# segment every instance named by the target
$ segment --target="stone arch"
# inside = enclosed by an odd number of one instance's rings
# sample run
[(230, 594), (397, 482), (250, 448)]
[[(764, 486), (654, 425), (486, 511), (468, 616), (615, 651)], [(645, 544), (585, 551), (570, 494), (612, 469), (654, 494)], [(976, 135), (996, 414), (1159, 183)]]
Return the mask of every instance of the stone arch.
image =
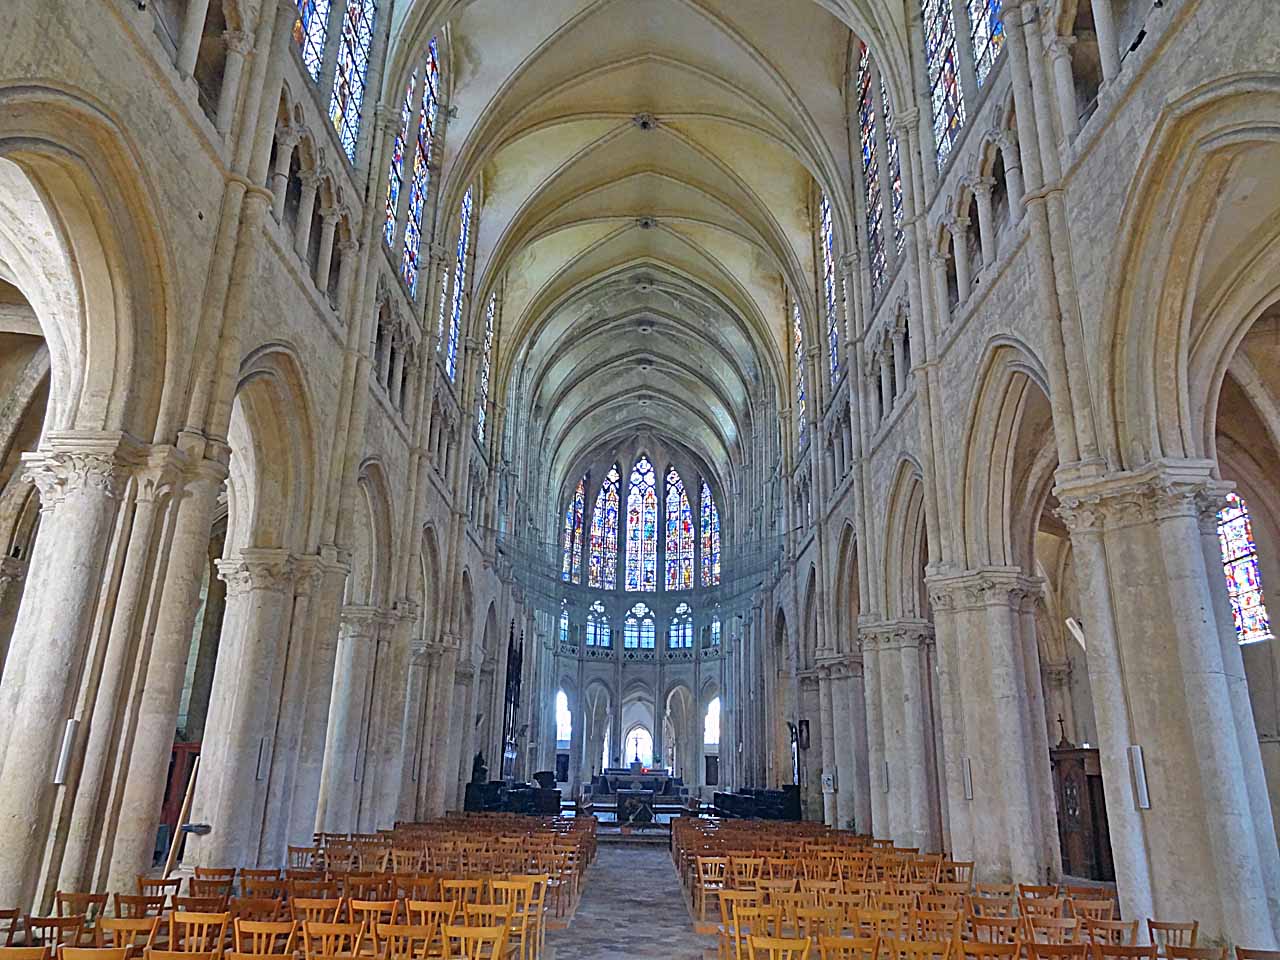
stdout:
[[(1048, 379), (1039, 361), (1025, 345), (1012, 339), (998, 338), (990, 344), (971, 401), (962, 472), (961, 521), (965, 568), (1021, 565), (1028, 574), (1033, 570), (1031, 541), (1036, 523), (1043, 503), (1057, 462), (1049, 400)], [(1044, 469), (1035, 469), (1046, 445), (1052, 462), (1046, 478)], [(1035, 490), (1028, 489), (1034, 474)]]
[(428, 525), (424, 527), (421, 534), (422, 546), (416, 600), (420, 613), (418, 623), (422, 641), (429, 643), (438, 640), (439, 626), (437, 615), (440, 597), (439, 588), (441, 572), (438, 539), (434, 527)]
[(229, 482), (230, 518), (228, 550), (250, 547), (282, 548), (301, 553), (307, 550), (313, 535), (317, 462), (310, 404), (304, 375), (294, 350), (276, 342), (253, 350), (242, 365), (228, 433), (232, 452)]
[(817, 585), (816, 566), (810, 565), (805, 583), (804, 593), (803, 624), (800, 665), (801, 669), (811, 668), (814, 664), (820, 644), (819, 633)]
[(171, 347), (179, 333), (169, 322), (171, 266), (141, 171), (143, 166), (130, 137), (110, 120), (107, 112), (82, 93), (24, 84), (0, 89), (0, 205), (6, 208), (0, 223), (0, 257), (16, 274), (10, 279), (30, 301), (49, 347), (52, 384), (48, 430), (124, 431), (142, 440), (165, 439), (177, 428), (184, 396), (180, 354)]
[(357, 501), (354, 507), (358, 518), (351, 525), (351, 568), (348, 576), (346, 602), (350, 604), (378, 607), (387, 605), (390, 595), (390, 571), (392, 551), (392, 512), (389, 489), (384, 469), (379, 461), (370, 459), (361, 465), (357, 483)]
[(885, 546), (885, 587), (884, 610), (889, 619), (926, 619), (929, 611), (923, 573), (928, 559), (923, 472), (914, 460), (905, 457), (899, 465), (888, 503)]
[(1099, 425), (1102, 448), (1117, 467), (1133, 468), (1159, 458), (1212, 458), (1215, 399), (1233, 352), (1254, 320), (1280, 295), (1280, 236), (1227, 209), (1240, 201), (1241, 180), (1274, 167), (1280, 131), (1280, 75), (1255, 74), (1201, 87), (1166, 108), (1136, 169), (1142, 171), (1129, 193), (1116, 236), (1127, 238), (1114, 261), (1113, 278), (1103, 310), (1103, 340), (1109, 352), (1099, 388), (1104, 402)]
[(856, 536), (852, 523), (846, 523), (841, 533), (837, 557), (834, 620), (840, 632), (835, 645), (840, 652), (853, 653), (857, 643), (857, 623), (861, 610), (861, 589), (859, 577)]

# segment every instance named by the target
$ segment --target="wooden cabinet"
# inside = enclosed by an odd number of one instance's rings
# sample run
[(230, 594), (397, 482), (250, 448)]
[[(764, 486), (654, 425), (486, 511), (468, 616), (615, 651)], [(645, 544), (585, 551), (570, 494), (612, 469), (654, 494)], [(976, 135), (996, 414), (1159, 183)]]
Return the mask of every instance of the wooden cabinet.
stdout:
[(1114, 881), (1114, 872), (1098, 750), (1064, 745), (1050, 751), (1055, 787), (1058, 826), (1064, 874), (1100, 881)]

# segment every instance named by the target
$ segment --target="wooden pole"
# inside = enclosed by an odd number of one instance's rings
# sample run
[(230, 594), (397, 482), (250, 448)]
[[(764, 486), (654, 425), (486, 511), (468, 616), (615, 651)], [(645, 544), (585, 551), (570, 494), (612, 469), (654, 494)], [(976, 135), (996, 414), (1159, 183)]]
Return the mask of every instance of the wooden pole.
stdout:
[(163, 875), (163, 879), (168, 879), (175, 867), (182, 838), (182, 829), (189, 816), (200, 759), (198, 754), (194, 759), (190, 776), (174, 835), (171, 839), (171, 843)]

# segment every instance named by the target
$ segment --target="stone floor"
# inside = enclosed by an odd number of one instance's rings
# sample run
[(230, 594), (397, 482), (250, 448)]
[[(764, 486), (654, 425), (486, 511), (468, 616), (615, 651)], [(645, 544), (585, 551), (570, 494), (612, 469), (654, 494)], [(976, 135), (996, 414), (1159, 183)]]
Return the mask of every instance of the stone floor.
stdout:
[(566, 929), (548, 931), (546, 960), (697, 960), (715, 956), (715, 937), (697, 936), (667, 849), (601, 845), (595, 862), (586, 876), (583, 897)]

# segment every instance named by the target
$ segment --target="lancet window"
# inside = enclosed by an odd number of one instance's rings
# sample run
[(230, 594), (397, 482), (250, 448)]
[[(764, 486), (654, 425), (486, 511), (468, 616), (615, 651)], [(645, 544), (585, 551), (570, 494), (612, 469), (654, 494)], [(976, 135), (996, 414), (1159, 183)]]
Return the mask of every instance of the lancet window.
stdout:
[(950, 0), (921, 0), (926, 60), (937, 163), (940, 168), (945, 163), (965, 121), (965, 106), (959, 76), (954, 17)]
[(607, 474), (596, 499), (591, 526), (589, 586), (607, 590), (615, 590), (617, 572), (620, 496), (620, 484), (621, 480), (619, 468), (616, 464)]
[(658, 505), (654, 469), (647, 456), (642, 456), (634, 465), (629, 484), (627, 513), (626, 591), (652, 592), (656, 590)]
[(671, 466), (666, 477), (666, 589), (672, 591), (692, 588), (694, 580), (694, 550), (695, 538), (692, 512), (684, 485), (676, 469)]
[(367, 86), (367, 75), (377, 9), (374, 0), (348, 0), (344, 16), (329, 111), (329, 115), (344, 151), (350, 161), (355, 162), (364, 99)]
[(1231, 605), (1237, 638), (1242, 645), (1272, 638), (1269, 615), (1264, 599), (1257, 550), (1253, 535), (1251, 518), (1246, 502), (1235, 493), (1227, 495), (1226, 504), (1218, 515), (1217, 526), (1224, 573)]
[(578, 484), (564, 518), (563, 545), (562, 580), (577, 584), (581, 584), (583, 527), (586, 483), (588, 478), (584, 477)]
[[(411, 293), (416, 297), (420, 268), (420, 260), (423, 219), (428, 189), (432, 156), (440, 105), (440, 80), (436, 38), (429, 45), (424, 67), (425, 73), (411, 176), (404, 244), (401, 261), (401, 274)], [(398, 178), (403, 173), (396, 170), (394, 158), (392, 175)]]

